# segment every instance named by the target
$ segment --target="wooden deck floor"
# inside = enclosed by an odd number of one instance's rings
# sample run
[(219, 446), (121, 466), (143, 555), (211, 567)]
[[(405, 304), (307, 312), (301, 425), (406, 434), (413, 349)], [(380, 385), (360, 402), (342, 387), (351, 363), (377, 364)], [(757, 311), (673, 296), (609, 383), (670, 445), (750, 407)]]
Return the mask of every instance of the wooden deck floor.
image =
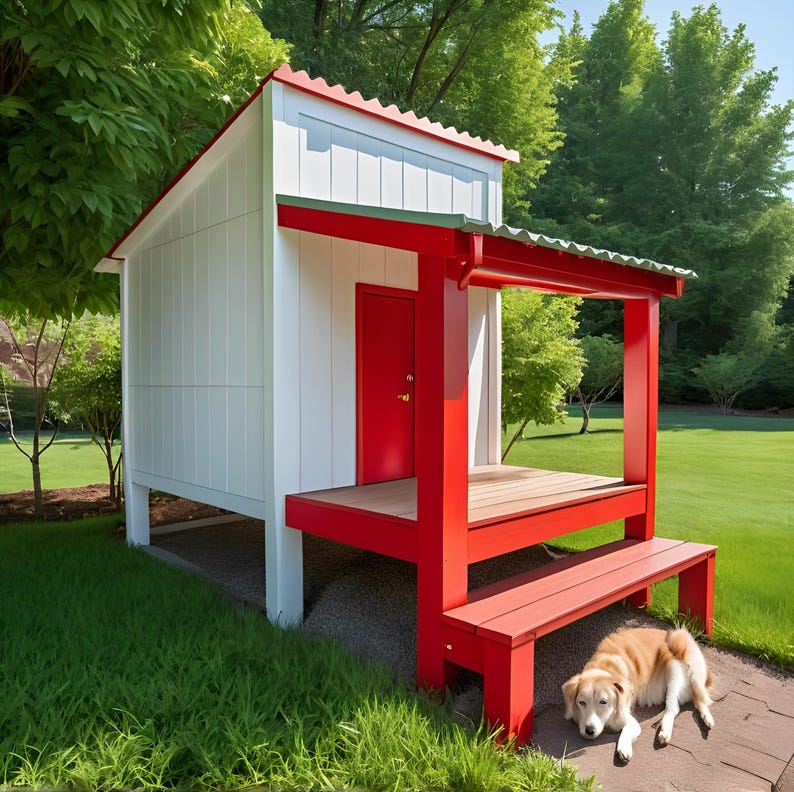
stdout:
[[(524, 515), (570, 505), (637, 489), (643, 489), (645, 485), (627, 485), (619, 478), (499, 465), (473, 467), (469, 473), (469, 492), (468, 501), (469, 527), (474, 528), (511, 516)], [(356, 509), (415, 521), (417, 517), (416, 478), (411, 478), (374, 484), (331, 489), (299, 494), (299, 498), (317, 501), (348, 509)]]

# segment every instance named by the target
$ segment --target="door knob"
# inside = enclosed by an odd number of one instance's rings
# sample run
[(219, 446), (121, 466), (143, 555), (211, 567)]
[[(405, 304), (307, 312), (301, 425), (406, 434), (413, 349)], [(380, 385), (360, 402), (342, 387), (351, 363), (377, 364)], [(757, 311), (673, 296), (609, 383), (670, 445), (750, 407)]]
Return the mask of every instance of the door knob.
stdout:
[(401, 394), (397, 394), (397, 398), (403, 401), (408, 402), (410, 399), (410, 394), (408, 393), (405, 393)]

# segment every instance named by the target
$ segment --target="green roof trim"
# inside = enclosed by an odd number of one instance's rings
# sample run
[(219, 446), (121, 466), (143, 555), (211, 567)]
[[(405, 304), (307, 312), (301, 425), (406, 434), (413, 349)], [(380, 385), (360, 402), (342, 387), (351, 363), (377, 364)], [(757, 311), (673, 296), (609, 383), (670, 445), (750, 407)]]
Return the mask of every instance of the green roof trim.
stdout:
[(578, 243), (550, 237), (524, 229), (514, 228), (503, 224), (496, 226), (486, 221), (473, 219), (462, 213), (439, 213), (371, 206), (280, 194), (275, 196), (277, 204), (370, 218), (427, 225), (496, 237), (501, 237), (579, 256), (612, 262), (676, 277), (698, 278), (697, 273), (692, 270), (661, 263), (648, 259), (614, 252)]

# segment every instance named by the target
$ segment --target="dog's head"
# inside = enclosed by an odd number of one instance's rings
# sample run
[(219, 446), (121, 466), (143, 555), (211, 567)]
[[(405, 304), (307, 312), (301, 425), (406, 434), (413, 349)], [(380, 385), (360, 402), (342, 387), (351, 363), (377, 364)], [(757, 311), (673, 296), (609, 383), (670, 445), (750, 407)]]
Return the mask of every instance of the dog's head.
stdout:
[(595, 739), (603, 732), (604, 728), (620, 728), (615, 722), (616, 716), (623, 712), (626, 706), (627, 682), (600, 670), (590, 670), (577, 675), (568, 680), (562, 687), (565, 704), (565, 717), (577, 723), (581, 735), (588, 739)]

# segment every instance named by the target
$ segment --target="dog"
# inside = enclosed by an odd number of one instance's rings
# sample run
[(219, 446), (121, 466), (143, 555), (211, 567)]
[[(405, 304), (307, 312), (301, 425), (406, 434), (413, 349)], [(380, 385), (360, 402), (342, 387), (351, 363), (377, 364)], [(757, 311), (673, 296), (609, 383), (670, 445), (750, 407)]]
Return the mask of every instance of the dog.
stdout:
[(693, 702), (706, 729), (712, 729), (714, 721), (709, 708), (713, 703), (706, 689), (713, 681), (701, 650), (687, 629), (668, 630), (648, 628), (619, 630), (603, 639), (582, 671), (561, 686), (565, 703), (565, 718), (578, 723), (580, 734), (587, 739), (595, 739), (606, 729), (620, 732), (617, 743), (617, 756), (626, 763), (632, 758), (633, 744), (641, 732), (641, 727), (631, 712), (632, 705), (649, 706), (664, 703), (665, 709), (657, 735), (658, 744), (665, 745), (671, 740), (674, 721), (684, 703)]

